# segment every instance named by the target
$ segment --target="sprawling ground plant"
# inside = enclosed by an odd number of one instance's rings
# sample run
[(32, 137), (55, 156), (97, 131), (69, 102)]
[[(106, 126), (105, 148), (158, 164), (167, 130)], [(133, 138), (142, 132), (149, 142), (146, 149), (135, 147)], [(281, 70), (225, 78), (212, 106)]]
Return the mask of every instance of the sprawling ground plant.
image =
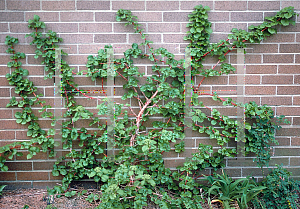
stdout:
[[(86, 70), (75, 73), (65, 60), (61, 60), (61, 87), (66, 103), (65, 122), (60, 122), (49, 110), (50, 106), (43, 101), (32, 81), (27, 78), (28, 70), (23, 69), (19, 60), (25, 58), (25, 53), (15, 52), (14, 45), (18, 43), (17, 38), (7, 36), (6, 43), (12, 60), (7, 66), (15, 70), (6, 75), (10, 85), (15, 86), (15, 92), (18, 96), (11, 99), (7, 107), (19, 107), (23, 110), (15, 114), (16, 122), (28, 126), (27, 136), (33, 137), (30, 141), (18, 142), (1, 147), (0, 167), (3, 172), (9, 169), (5, 164), (6, 157), (11, 159), (15, 155), (23, 155), (18, 149), (28, 149), (29, 153), (26, 158), (30, 159), (40, 151), (47, 152), (51, 158), (56, 155), (55, 147), (60, 146), (69, 153), (60, 157), (55, 164), (52, 172), (54, 176), (63, 176), (62, 185), (49, 189), (49, 195), (73, 196), (77, 192), (69, 190), (70, 182), (88, 177), (98, 183), (102, 195), (90, 194), (87, 200), (98, 203), (98, 208), (142, 208), (151, 202), (162, 208), (201, 208), (204, 201), (200, 193), (202, 187), (196, 180), (201, 176), (201, 170), (208, 168), (218, 169), (224, 167), (224, 158), (236, 156), (236, 148), (227, 146), (229, 141), (236, 141), (237, 123), (235, 119), (221, 114), (218, 110), (209, 108), (198, 98), (199, 90), (204, 79), (208, 77), (228, 74), (235, 71), (234, 67), (226, 62), (226, 55), (234, 49), (246, 47), (246, 43), (258, 43), (275, 33), (277, 25), (287, 26), (295, 22), (290, 19), (296, 15), (292, 7), (285, 8), (272, 17), (267, 17), (265, 22), (257, 26), (250, 26), (249, 31), (233, 29), (227, 40), (221, 40), (217, 43), (212, 44), (208, 41), (212, 32), (207, 13), (210, 7), (198, 5), (189, 16), (190, 22), (187, 26), (190, 30), (184, 39), (191, 42), (188, 46), (191, 52), (191, 78), (192, 94), (190, 104), (185, 104), (185, 70), (187, 63), (184, 59), (178, 60), (165, 48), (153, 49), (135, 16), (128, 10), (118, 10), (116, 17), (117, 21), (122, 21), (133, 28), (134, 32), (140, 34), (143, 41), (141, 44), (133, 43), (131, 48), (124, 52), (124, 57), (108, 62), (108, 52), (112, 46), (99, 50), (97, 55), (88, 57)], [(266, 166), (270, 158), (270, 143), (276, 142), (274, 135), (279, 126), (272, 122), (275, 114), (269, 106), (259, 106), (253, 102), (246, 104), (238, 104), (231, 99), (224, 99), (215, 94), (208, 94), (222, 105), (244, 108), (246, 117), (255, 121), (246, 123), (245, 142), (245, 153), (256, 153), (258, 166)], [(122, 97), (123, 100), (131, 99), (138, 103), (138, 111), (125, 103), (114, 103), (114, 113), (115, 123), (112, 137), (107, 131), (108, 124), (103, 120), (112, 112), (105, 97), (98, 106), (98, 114), (94, 114), (75, 102), (75, 96), (79, 94), (91, 99), (95, 99), (79, 89), (74, 80), (73, 75), (85, 75), (93, 80), (100, 80), (104, 91), (109, 69), (112, 63), (114, 68), (112, 76), (123, 79), (126, 92)], [(37, 47), (35, 58), (41, 57), (47, 73), (46, 79), (53, 79), (56, 67), (55, 49), (59, 48), (58, 44), (63, 41), (54, 31), (48, 31), (45, 35), (41, 32), (45, 25), (36, 14), (28, 23), (28, 27), (34, 31), (27, 36), (32, 38), (31, 44)], [(218, 141), (219, 148), (215, 153), (212, 146), (200, 144), (197, 152), (175, 171), (166, 168), (162, 154), (171, 151), (171, 143), (175, 143), (175, 152), (183, 152), (187, 116), (191, 117), (193, 131), (207, 134), (210, 139)], [(41, 104), (42, 117), (52, 119), (52, 126), (59, 124), (61, 128), (61, 133), (56, 133), (54, 127), (46, 131), (39, 126), (38, 119), (32, 112), (31, 106)], [(134, 64), (134, 59), (146, 59), (153, 62), (152, 70), (154, 74), (147, 76), (143, 75)], [(204, 69), (202, 63), (206, 56), (218, 56), (219, 60), (212, 69)], [(89, 126), (98, 126), (98, 131), (93, 132), (87, 127), (77, 128), (76, 124), (83, 120), (89, 122)], [(115, 155), (108, 157), (106, 146), (108, 139), (113, 139)], [(145, 125), (153, 115), (160, 115), (165, 120), (152, 122), (150, 126)], [(53, 139), (55, 134), (60, 134), (61, 144)], [(190, 112), (185, 112), (186, 105), (190, 106)], [(204, 109), (209, 109), (211, 114), (205, 114)], [(149, 54), (145, 52), (141, 46), (145, 46)], [(199, 82), (195, 82), (196, 77), (200, 78)], [(80, 148), (75, 147), (75, 142)], [(68, 55), (62, 51), (62, 55)]]

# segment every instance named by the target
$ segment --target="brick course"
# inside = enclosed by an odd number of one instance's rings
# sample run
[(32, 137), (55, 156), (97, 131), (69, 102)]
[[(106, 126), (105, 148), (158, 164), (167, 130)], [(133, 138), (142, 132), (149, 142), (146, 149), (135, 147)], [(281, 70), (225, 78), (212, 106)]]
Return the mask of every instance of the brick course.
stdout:
[[(211, 10), (208, 14), (209, 19), (212, 23), (213, 32), (210, 38), (210, 42), (217, 42), (221, 39), (226, 39), (232, 28), (245, 29), (252, 24), (257, 25), (263, 22), (263, 18), (274, 14), (280, 9), (287, 6), (294, 6), (298, 14), (300, 10), (300, 5), (298, 1), (282, 1), (278, 0), (262, 1), (197, 1), (193, 0), (181, 1), (174, 0), (170, 1), (157, 0), (153, 1), (106, 0), (102, 1), (82, 0), (31, 0), (27, 1), (13, 0), (0, 1), (0, 142), (0, 146), (5, 145), (11, 142), (30, 139), (27, 135), (26, 127), (16, 123), (14, 115), (20, 108), (5, 108), (11, 96), (18, 96), (13, 92), (14, 88), (9, 85), (5, 78), (5, 74), (10, 72), (6, 65), (10, 58), (4, 51), (8, 48), (3, 44), (7, 35), (18, 37), (20, 44), (15, 47), (17, 51), (26, 52), (27, 56), (23, 61), (23, 68), (30, 70), (28, 79), (38, 86), (38, 91), (46, 95), (40, 99), (46, 101), (49, 105), (54, 105), (53, 93), (54, 81), (43, 79), (44, 73), (40, 58), (34, 59), (35, 47), (29, 45), (31, 38), (24, 38), (25, 34), (31, 32), (27, 26), (27, 22), (35, 14), (39, 15), (42, 21), (47, 22), (45, 31), (52, 30), (65, 40), (61, 45), (70, 56), (65, 59), (73, 67), (75, 72), (86, 69), (87, 56), (91, 54), (95, 55), (99, 49), (103, 49), (106, 44), (113, 44), (117, 59), (123, 56), (123, 52), (130, 47), (133, 42), (139, 43), (143, 42), (139, 35), (134, 33), (131, 25), (127, 26), (115, 20), (117, 9), (131, 9), (133, 15), (137, 16), (145, 32), (150, 34), (147, 39), (152, 40), (154, 49), (163, 47), (176, 54), (176, 58), (183, 58), (185, 48), (189, 42), (183, 40), (187, 30), (186, 24), (189, 20), (188, 16), (196, 5), (210, 6)], [(262, 44), (248, 44), (247, 49), (244, 86), (245, 94), (243, 98), (245, 102), (254, 101), (261, 105), (265, 104), (270, 105), (278, 116), (282, 114), (293, 124), (284, 126), (275, 133), (279, 143), (275, 148), (270, 165), (281, 164), (293, 171), (294, 176), (300, 178), (300, 166), (299, 162), (300, 148), (300, 110), (300, 57), (299, 53), (300, 43), (300, 25), (298, 16), (296, 26), (278, 27), (278, 33), (264, 40)], [(61, 177), (53, 177), (50, 173), (56, 158), (49, 159), (48, 153), (39, 153), (30, 160), (25, 159), (28, 152), (24, 151), (24, 155), (15, 157), (7, 163), (10, 172), (0, 173), (0, 185), (8, 183), (8, 189), (27, 187), (44, 188), (60, 181)], [(216, 140), (209, 140), (205, 134), (193, 133), (186, 141), (187, 148), (186, 152), (178, 154), (173, 151), (164, 154), (165, 165), (174, 170), (196, 151), (199, 143), (210, 144), (217, 148)], [(236, 97), (236, 75), (225, 75), (214, 78), (207, 78), (202, 84), (200, 91), (208, 93), (216, 92), (225, 97)], [(263, 177), (260, 170), (251, 160), (226, 160), (227, 166), (226, 171), (233, 177), (243, 177), (252, 174), (259, 178)], [(75, 80), (79, 85), (80, 89), (98, 91), (101, 87), (101, 80), (92, 81), (84, 76), (75, 76)], [(236, 110), (217, 106), (221, 104), (212, 100), (206, 95), (199, 98), (209, 107), (217, 107), (222, 113), (235, 116)], [(138, 66), (140, 71), (149, 75), (153, 74), (150, 61), (133, 59)], [(95, 100), (88, 100), (80, 96), (76, 96), (76, 101), (96, 113), (95, 107), (99, 103)], [(116, 78), (116, 102), (122, 102), (120, 98), (125, 92), (122, 88), (123, 80)], [(205, 62), (205, 69), (211, 68), (219, 59), (207, 56)], [(42, 119), (38, 122), (42, 128), (46, 130), (50, 128), (51, 120)], [(228, 56), (230, 63), (236, 66), (236, 52), (234, 49)], [(127, 100), (133, 105), (137, 109), (139, 104), (134, 100)], [(35, 105), (33, 112), (39, 116), (38, 110), (42, 107)], [(79, 120), (76, 128), (87, 123), (83, 120)], [(90, 126), (88, 130), (94, 132), (97, 126)], [(155, 117), (148, 123), (164, 119)], [(211, 174), (211, 170), (207, 169), (202, 173)], [(91, 96), (104, 96), (90, 92)], [(196, 83), (203, 78), (198, 77)], [(205, 108), (206, 113), (210, 112)]]

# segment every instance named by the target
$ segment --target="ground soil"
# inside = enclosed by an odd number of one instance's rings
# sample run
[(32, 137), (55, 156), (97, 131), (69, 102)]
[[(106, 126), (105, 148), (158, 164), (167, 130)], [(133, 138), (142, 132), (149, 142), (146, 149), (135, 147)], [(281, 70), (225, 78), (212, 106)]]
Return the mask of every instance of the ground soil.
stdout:
[[(95, 193), (99, 192), (95, 189), (87, 189), (88, 192), (83, 196), (75, 196), (71, 198), (62, 197), (58, 198), (54, 198), (48, 195), (46, 189), (19, 189), (17, 190), (7, 190), (3, 191), (3, 195), (0, 198), (0, 209), (21, 209), (25, 208), (32, 209), (55, 209), (53, 208), (62, 209), (92, 209), (96, 207), (97, 203), (92, 204), (84, 199), (91, 193)], [(147, 209), (156, 209), (160, 208), (151, 203), (148, 203)], [(221, 207), (218, 202), (213, 205), (213, 209), (220, 209)], [(210, 209), (207, 203), (203, 204), (203, 209)], [(76, 190), (80, 190), (80, 188)]]
[[(90, 203), (84, 199), (91, 193), (100, 193), (95, 189), (86, 189), (87, 193), (82, 196), (77, 196), (76, 194), (73, 198), (68, 198), (63, 196), (59, 198), (53, 198), (53, 196), (49, 196), (46, 189), (20, 189), (16, 190), (7, 190), (3, 191), (3, 195), (0, 198), (0, 209), (44, 209), (92, 209), (96, 207), (98, 203)], [(160, 208), (149, 201), (147, 209), (158, 209)], [(212, 205), (214, 209), (222, 209), (221, 205), (217, 202)], [(211, 209), (206, 201), (203, 205), (203, 209)], [(73, 189), (70, 190), (77, 190), (78, 192), (84, 188)], [(296, 201), (300, 204), (300, 200)], [(298, 192), (298, 197), (300, 194)], [(234, 207), (237, 209), (239, 207)]]

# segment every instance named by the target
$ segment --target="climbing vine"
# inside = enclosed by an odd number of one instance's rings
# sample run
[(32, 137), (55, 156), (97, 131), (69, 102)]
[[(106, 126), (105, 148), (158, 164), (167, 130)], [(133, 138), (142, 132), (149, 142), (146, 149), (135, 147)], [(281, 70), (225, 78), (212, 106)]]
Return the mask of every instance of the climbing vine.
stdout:
[[(74, 98), (77, 94), (93, 99), (100, 99), (89, 96), (78, 88), (72, 75), (83, 75), (102, 82), (102, 91), (108, 75), (108, 50), (113, 46), (106, 46), (95, 56), (88, 56), (86, 70), (75, 73), (65, 60), (61, 59), (61, 86), (66, 103), (65, 107), (64, 122), (59, 122), (42, 99), (43, 95), (37, 93), (37, 88), (26, 76), (30, 73), (23, 68), (20, 60), (25, 58), (25, 54), (15, 51), (14, 47), (18, 42), (17, 38), (7, 36), (5, 43), (8, 47), (7, 52), (12, 60), (6, 65), (13, 70), (5, 76), (11, 85), (15, 87), (15, 92), (18, 96), (11, 99), (6, 107), (20, 107), (23, 111), (15, 113), (17, 123), (28, 126), (27, 136), (31, 137), (30, 141), (16, 142), (0, 148), (0, 171), (7, 171), (6, 158), (12, 159), (14, 155), (23, 155), (17, 150), (24, 149), (29, 151), (28, 160), (39, 152), (48, 152), (50, 157), (56, 156), (55, 147), (61, 145), (68, 153), (58, 159), (53, 168), (52, 176), (63, 176), (61, 185), (48, 190), (50, 195), (64, 195), (68, 197), (75, 195), (76, 191), (69, 191), (70, 182), (88, 177), (99, 183), (100, 194), (89, 194), (88, 201), (97, 201), (99, 208), (143, 208), (150, 200), (161, 208), (200, 208), (204, 200), (200, 194), (201, 184), (196, 180), (201, 176), (200, 171), (207, 168), (217, 169), (224, 167), (224, 158), (236, 156), (236, 149), (227, 146), (227, 142), (236, 140), (237, 128), (237, 120), (221, 114), (218, 110), (207, 107), (198, 97), (198, 91), (204, 79), (208, 77), (232, 73), (236, 70), (231, 64), (225, 63), (227, 54), (235, 48), (245, 48), (247, 43), (258, 43), (275, 33), (277, 25), (287, 26), (295, 23), (291, 18), (296, 15), (292, 7), (285, 8), (272, 17), (268, 17), (261, 25), (248, 27), (251, 32), (243, 30), (233, 29), (227, 40), (221, 40), (215, 44), (210, 44), (211, 24), (208, 20), (209, 7), (200, 5), (189, 15), (188, 34), (184, 39), (190, 41), (189, 47), (191, 51), (192, 97), (190, 104), (193, 131), (207, 134), (211, 140), (216, 140), (220, 147), (215, 153), (212, 146), (199, 144), (198, 152), (194, 153), (177, 171), (172, 171), (164, 165), (163, 153), (171, 151), (170, 142), (175, 143), (175, 152), (179, 153), (184, 151), (184, 132), (187, 127), (185, 123), (185, 59), (176, 60), (173, 54), (162, 48), (154, 49), (138, 23), (138, 18), (132, 15), (131, 11), (122, 9), (117, 12), (116, 19), (133, 27), (135, 33), (139, 33), (143, 41), (140, 45), (133, 43), (131, 48), (125, 51), (123, 58), (113, 60), (114, 70), (113, 76), (122, 78), (126, 83), (122, 86), (127, 92), (122, 96), (122, 100), (131, 99), (137, 101), (139, 108), (137, 113), (129, 104), (114, 103), (114, 148), (118, 151), (111, 160), (107, 154), (106, 144), (108, 139), (107, 124), (100, 119), (111, 113), (108, 107), (107, 99), (102, 99), (97, 107), (98, 113), (94, 114), (77, 103)], [(255, 153), (258, 167), (268, 165), (270, 158), (270, 143), (275, 143), (275, 130), (281, 128), (273, 121), (274, 113), (269, 106), (259, 106), (254, 102), (239, 104), (231, 99), (224, 99), (215, 94), (208, 94), (222, 105), (245, 108), (245, 116), (249, 119), (245, 126), (245, 153)], [(37, 46), (35, 58), (41, 57), (47, 73), (44, 79), (52, 79), (55, 74), (56, 49), (63, 40), (53, 31), (49, 31), (45, 34), (41, 33), (46, 24), (35, 14), (33, 19), (28, 21), (28, 27), (34, 31), (27, 36), (32, 38), (31, 44)], [(51, 126), (60, 124), (62, 133), (57, 133), (53, 127), (46, 132), (39, 126), (37, 117), (30, 110), (33, 105), (41, 105), (42, 117), (52, 120)], [(134, 59), (148, 59), (153, 62), (153, 75), (147, 77), (145, 83), (139, 82), (144, 76), (134, 64)], [(203, 69), (202, 61), (209, 56), (218, 56), (219, 60), (212, 69)], [(76, 128), (76, 123), (80, 120), (88, 121), (89, 126), (96, 125), (99, 130), (91, 132), (88, 127)], [(151, 127), (145, 125), (150, 117), (159, 114), (166, 120), (152, 122)], [(144, 53), (139, 46), (146, 46), (150, 53)], [(56, 134), (60, 134), (61, 142), (53, 140)], [(205, 114), (200, 108), (210, 109), (210, 115)], [(204, 76), (200, 82), (195, 82), (196, 76)], [(77, 142), (80, 150), (74, 148)], [(68, 55), (61, 50), (63, 57)], [(279, 119), (279, 123), (283, 121), (282, 115)]]

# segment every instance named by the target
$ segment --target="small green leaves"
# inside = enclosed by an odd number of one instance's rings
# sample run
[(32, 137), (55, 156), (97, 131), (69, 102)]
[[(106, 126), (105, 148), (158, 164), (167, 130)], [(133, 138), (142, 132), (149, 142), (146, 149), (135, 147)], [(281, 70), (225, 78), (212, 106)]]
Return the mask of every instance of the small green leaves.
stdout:
[(185, 142), (183, 141), (179, 142), (181, 143), (175, 144), (175, 152), (180, 153), (185, 151)]

